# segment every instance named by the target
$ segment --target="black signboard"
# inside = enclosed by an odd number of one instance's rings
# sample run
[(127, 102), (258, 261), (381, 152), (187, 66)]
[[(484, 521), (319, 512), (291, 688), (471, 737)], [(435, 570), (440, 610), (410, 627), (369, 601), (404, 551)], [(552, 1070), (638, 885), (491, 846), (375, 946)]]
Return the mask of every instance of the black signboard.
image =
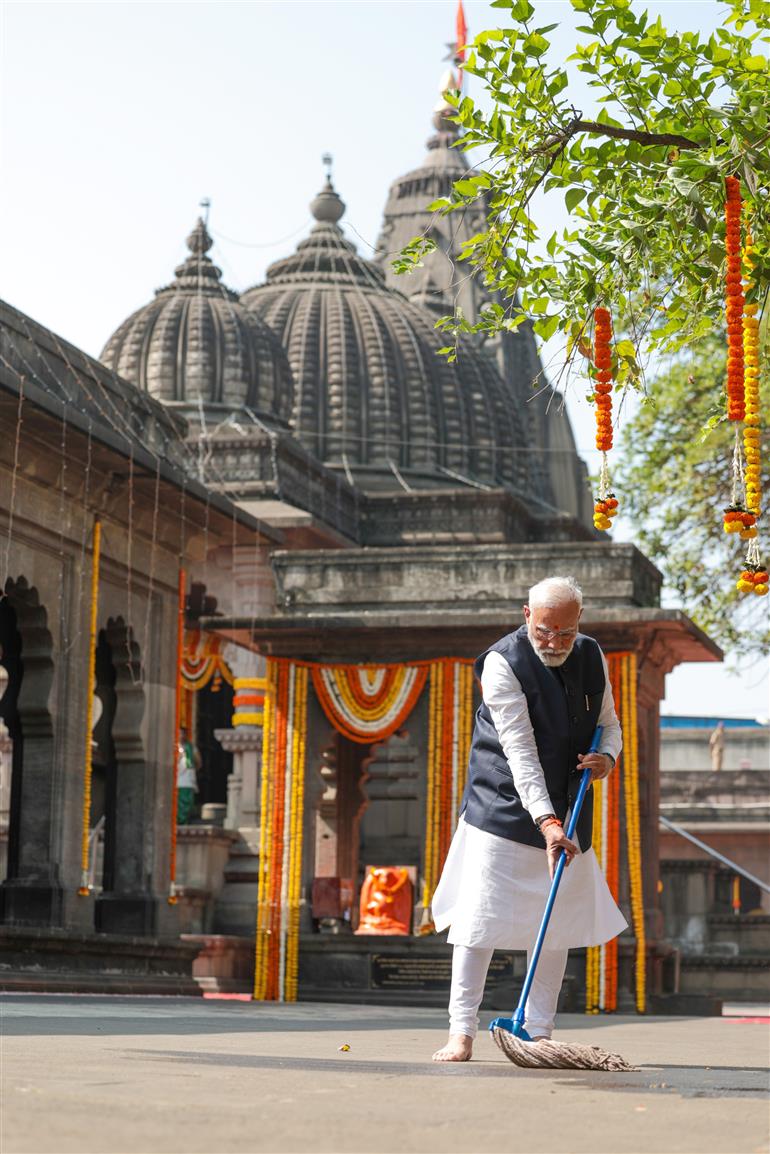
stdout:
[[(427, 990), (449, 990), (451, 979), (451, 955), (419, 954), (376, 954), (371, 957), (370, 985), (375, 989), (396, 989), (416, 991)], [(501, 983), (513, 984), (513, 954), (494, 954), (490, 965), (487, 986), (488, 990)]]

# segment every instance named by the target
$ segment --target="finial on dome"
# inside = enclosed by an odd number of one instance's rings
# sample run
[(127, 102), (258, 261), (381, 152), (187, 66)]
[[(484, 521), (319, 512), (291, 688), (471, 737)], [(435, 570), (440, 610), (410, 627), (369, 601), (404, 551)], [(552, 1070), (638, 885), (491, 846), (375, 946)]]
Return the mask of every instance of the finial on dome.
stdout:
[(459, 126), (449, 118), (455, 115), (457, 109), (446, 100), (446, 92), (457, 88), (457, 81), (452, 69), (446, 69), (442, 75), (439, 84), (440, 97), (433, 110), (432, 121), (435, 128), (439, 133), (447, 133), (453, 136), (459, 135)]
[(199, 217), (192, 231), (187, 238), (187, 245), (192, 254), (196, 256), (202, 256), (210, 250), (213, 244), (213, 241), (206, 227), (203, 218)]
[(323, 153), (322, 162), (326, 171), (326, 182), (324, 187), (311, 203), (310, 208), (313, 217), (319, 222), (336, 224), (344, 214), (346, 206), (334, 188), (332, 181), (332, 169), (333, 159), (331, 153)]

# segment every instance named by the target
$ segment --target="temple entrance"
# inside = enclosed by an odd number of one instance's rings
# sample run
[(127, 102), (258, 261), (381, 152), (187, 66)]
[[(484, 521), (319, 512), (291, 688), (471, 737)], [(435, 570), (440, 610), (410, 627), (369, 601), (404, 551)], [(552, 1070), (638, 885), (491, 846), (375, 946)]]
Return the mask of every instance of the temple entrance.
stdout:
[(233, 768), (233, 754), (225, 749), (215, 736), (215, 730), (228, 729), (231, 725), (234, 708), (232, 687), (221, 677), (214, 677), (210, 683), (193, 695), (194, 723), (192, 731), (195, 736), (195, 743), (201, 759), (201, 765), (198, 771), (198, 783), (197, 808), (209, 803), (226, 804), (228, 799), (228, 778)]
[[(334, 932), (346, 923), (355, 931), (359, 929), (361, 895), (370, 867), (407, 868), (410, 876), (410, 890), (414, 891), (419, 873), (424, 806), (421, 802), (419, 786), (418, 749), (404, 730), (383, 742), (370, 746), (356, 743), (336, 733), (333, 742), (323, 753), (320, 773), (325, 787), (319, 801), (316, 823), (316, 851), (313, 912), (320, 929)], [(408, 916), (408, 933), (414, 932), (412, 917)]]
[(367, 802), (360, 821), (360, 840), (357, 894), (361, 894), (366, 886), (368, 870), (375, 868), (399, 871), (398, 876), (384, 878), (383, 883), (388, 889), (398, 885), (400, 892), (405, 880), (401, 871), (408, 870), (412, 907), (398, 919), (406, 922), (408, 933), (414, 933), (413, 910), (417, 881), (421, 863), (422, 809), (420, 802), (418, 757), (419, 751), (406, 731), (400, 731), (383, 742), (373, 746), (364, 762), (364, 789)]

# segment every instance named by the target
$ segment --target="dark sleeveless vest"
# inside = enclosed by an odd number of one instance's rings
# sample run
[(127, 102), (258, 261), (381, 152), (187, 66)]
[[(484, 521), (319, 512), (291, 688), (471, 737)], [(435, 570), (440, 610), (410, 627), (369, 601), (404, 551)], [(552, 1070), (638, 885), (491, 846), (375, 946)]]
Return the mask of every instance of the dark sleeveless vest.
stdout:
[[(526, 697), (540, 762), (554, 812), (563, 822), (581, 780), (576, 756), (588, 751), (598, 719), (605, 687), (605, 676), (599, 646), (593, 639), (578, 633), (572, 652), (561, 667), (548, 667), (541, 662), (529, 641), (526, 625), (503, 638), (478, 657), (473, 668), (479, 679), (487, 653), (498, 652), (505, 658), (522, 687)], [(483, 700), (476, 713), (467, 780), (460, 811), (468, 824), (505, 838), (543, 849), (544, 839), (520, 800), (490, 712)], [(591, 846), (593, 791), (588, 789), (576, 830), (583, 851)]]

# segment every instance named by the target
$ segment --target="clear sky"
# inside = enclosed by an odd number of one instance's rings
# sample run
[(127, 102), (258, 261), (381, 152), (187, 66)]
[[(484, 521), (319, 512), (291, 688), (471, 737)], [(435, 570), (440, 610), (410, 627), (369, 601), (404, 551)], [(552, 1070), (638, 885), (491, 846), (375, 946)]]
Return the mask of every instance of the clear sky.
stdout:
[[(344, 222), (351, 238), (366, 255), (375, 243), (388, 186), (395, 177), (421, 162), (447, 46), (453, 37), (455, 0), (362, 0), (326, 2), (152, 3), (5, 2), (2, 7), (2, 98), (0, 207), (3, 225), (0, 296), (95, 356), (118, 324), (172, 278), (202, 197), (211, 198), (210, 227), (216, 243), (212, 254), (230, 286), (240, 291), (261, 280), (269, 262), (290, 252), (309, 226), (308, 204), (322, 183), (321, 153), (334, 154), (334, 182), (349, 208)], [(767, 661), (730, 675), (724, 667), (685, 666), (669, 677), (664, 712), (768, 716)], [(670, 27), (713, 30), (725, 10), (714, 0), (648, 3)], [(556, 49), (565, 57), (574, 45), (574, 18), (566, 0), (536, 0), (543, 24), (559, 22)], [(580, 451), (593, 469), (593, 415), (576, 395), (567, 399)], [(470, 33), (498, 24), (504, 15), (481, 0), (465, 0)]]

